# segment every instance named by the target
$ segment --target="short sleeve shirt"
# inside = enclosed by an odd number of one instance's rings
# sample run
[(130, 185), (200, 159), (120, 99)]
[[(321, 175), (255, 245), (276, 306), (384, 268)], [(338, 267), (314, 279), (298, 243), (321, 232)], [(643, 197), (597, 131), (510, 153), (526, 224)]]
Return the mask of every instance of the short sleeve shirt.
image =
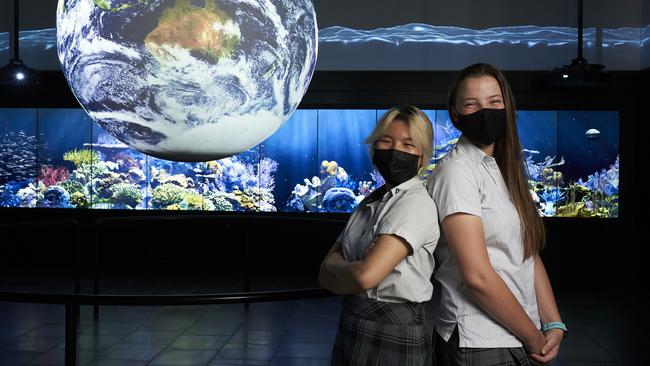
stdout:
[[(440, 223), (450, 214), (463, 213), (478, 216), (482, 220), (489, 259), (495, 271), (503, 280), (535, 324), (539, 326), (540, 322), (534, 285), (534, 258), (523, 259), (523, 242), (521, 234), (519, 216), (510, 198), (509, 192), (495, 159), (489, 156), (462, 135), (456, 146), (439, 164), (428, 180), (427, 187), (436, 204)], [(440, 267), (436, 269), (435, 278), (440, 284), (440, 302), (436, 319), (436, 330), (444, 340), (448, 340), (456, 326), (458, 327), (460, 347), (489, 348), (522, 347), (521, 341), (486, 313), (473, 299), (462, 282), (456, 259), (450, 251), (443, 232), (435, 257)]]
[(377, 240), (380, 235), (389, 234), (398, 236), (405, 240), (411, 248), (410, 252), (377, 287), (368, 290), (364, 293), (368, 298), (388, 302), (422, 302), (430, 300), (433, 292), (433, 287), (430, 280), (434, 267), (433, 253), (440, 234), (435, 205), (419, 178), (415, 177), (387, 191), (383, 186), (376, 190), (363, 200), (352, 214), (339, 238), (344, 258), (349, 261), (362, 260), (371, 244)]

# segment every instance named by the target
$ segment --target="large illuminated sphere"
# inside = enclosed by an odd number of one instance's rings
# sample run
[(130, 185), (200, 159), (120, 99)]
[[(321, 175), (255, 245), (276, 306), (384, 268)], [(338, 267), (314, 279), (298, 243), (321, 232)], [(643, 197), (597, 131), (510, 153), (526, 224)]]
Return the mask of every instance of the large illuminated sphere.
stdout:
[(293, 113), (306, 91), (314, 71), (317, 55), (317, 28), (314, 8), (311, 0), (59, 0), (57, 12), (57, 48), (63, 71), (74, 94), (82, 106), (99, 125), (118, 139), (134, 148), (152, 156), (178, 161), (204, 161), (231, 156), (255, 146), (275, 132)]

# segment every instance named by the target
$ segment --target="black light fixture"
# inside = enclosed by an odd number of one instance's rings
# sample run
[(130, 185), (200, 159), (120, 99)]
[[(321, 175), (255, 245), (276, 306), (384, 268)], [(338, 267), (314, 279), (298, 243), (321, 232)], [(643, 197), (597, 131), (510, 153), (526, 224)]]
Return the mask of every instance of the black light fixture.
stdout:
[(569, 87), (591, 87), (604, 86), (609, 84), (611, 80), (611, 76), (603, 70), (605, 66), (600, 64), (589, 64), (587, 60), (583, 57), (583, 0), (578, 0), (578, 54), (577, 58), (573, 59), (570, 65), (562, 65), (564, 67), (556, 68), (552, 71), (547, 73), (546, 78), (546, 84), (550, 86)]
[(13, 58), (11, 58), (8, 64), (0, 68), (0, 85), (6, 86), (29, 85), (34, 85), (38, 84), (39, 78), (39, 74), (36, 70), (25, 65), (19, 56), (19, 0), (14, 0), (14, 4), (13, 53)]

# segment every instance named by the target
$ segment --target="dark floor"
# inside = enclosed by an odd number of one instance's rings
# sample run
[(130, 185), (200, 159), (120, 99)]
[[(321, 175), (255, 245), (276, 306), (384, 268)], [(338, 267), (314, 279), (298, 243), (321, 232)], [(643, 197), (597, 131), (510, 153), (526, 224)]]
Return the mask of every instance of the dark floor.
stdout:
[[(242, 305), (137, 307), (107, 306), (101, 308), (100, 322), (93, 324), (91, 307), (82, 307), (78, 343), (80, 365), (288, 365), (328, 365), (340, 307), (340, 297), (321, 299), (251, 304), (247, 312)], [(614, 292), (609, 287), (598, 291), (556, 290), (561, 312), (570, 329), (569, 335), (563, 343), (559, 358), (552, 365), (569, 366), (596, 365), (650, 365), (650, 335), (646, 314), (649, 305), (625, 291)], [(64, 311), (63, 306), (7, 303), (0, 303), (0, 365), (62, 365), (64, 354)], [(103, 281), (104, 293), (176, 293), (241, 292), (240, 279), (211, 275), (151, 275), (123, 273), (119, 275), (106, 275)], [(39, 275), (3, 275), (0, 285), (0, 291), (20, 290), (25, 291), (68, 292), (70, 288), (67, 274), (43, 273)], [(277, 290), (312, 287), (316, 284), (312, 278), (264, 275), (252, 278), (252, 290)], [(90, 281), (84, 281), (83, 290), (90, 290)]]

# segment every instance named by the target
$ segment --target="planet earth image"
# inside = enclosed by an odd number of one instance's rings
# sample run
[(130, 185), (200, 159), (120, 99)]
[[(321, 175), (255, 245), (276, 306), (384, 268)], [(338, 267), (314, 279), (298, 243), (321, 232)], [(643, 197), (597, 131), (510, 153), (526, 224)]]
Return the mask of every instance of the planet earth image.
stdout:
[(62, 69), (74, 95), (91, 118), (118, 140), (148, 155), (169, 160), (184, 161), (205, 161), (219, 159), (243, 152), (265, 140), (287, 121), (298, 106), (308, 87), (315, 68), (318, 50), (318, 32), (314, 7), (310, 0), (59, 0), (57, 11), (57, 50)]

